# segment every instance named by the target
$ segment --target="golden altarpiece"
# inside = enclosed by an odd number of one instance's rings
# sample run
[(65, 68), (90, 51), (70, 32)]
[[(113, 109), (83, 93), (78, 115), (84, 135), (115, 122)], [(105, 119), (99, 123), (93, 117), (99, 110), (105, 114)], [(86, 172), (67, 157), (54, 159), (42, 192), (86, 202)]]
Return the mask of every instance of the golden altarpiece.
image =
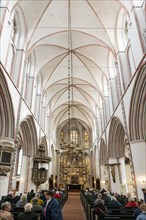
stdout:
[[(59, 153), (60, 157), (59, 162), (59, 168), (60, 172), (59, 173), (60, 179), (60, 183), (63, 185), (70, 185), (68, 186), (75, 185), (79, 185), (83, 187), (87, 187), (89, 185), (90, 177), (90, 161), (88, 156), (85, 152), (79, 145), (80, 142), (81, 144), (81, 141), (79, 141), (79, 135), (77, 131), (75, 130), (71, 130), (70, 133), (70, 141), (68, 142), (63, 142), (63, 138), (64, 134), (63, 132), (60, 133), (60, 137), (61, 141), (62, 141), (60, 145), (60, 150), (56, 153)], [(87, 137), (85, 139), (85, 135), (83, 135), (84, 139), (83, 137), (84, 146), (85, 146), (85, 141), (87, 146)], [(82, 132), (85, 133), (87, 136), (87, 132)]]

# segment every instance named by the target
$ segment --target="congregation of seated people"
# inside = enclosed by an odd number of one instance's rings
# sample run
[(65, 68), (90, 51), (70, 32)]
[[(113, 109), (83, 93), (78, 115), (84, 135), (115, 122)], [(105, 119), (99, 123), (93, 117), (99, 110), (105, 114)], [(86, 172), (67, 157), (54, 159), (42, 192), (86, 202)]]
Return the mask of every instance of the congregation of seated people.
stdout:
[[(132, 197), (130, 193), (127, 193), (127, 195), (122, 195), (124, 194), (119, 195), (118, 193), (110, 193), (110, 192), (103, 189), (101, 191), (97, 191), (93, 189), (86, 189), (83, 193), (88, 202), (91, 206), (93, 214), (98, 216), (98, 218), (96, 219), (122, 219), (123, 214), (123, 219), (129, 220), (131, 214), (131, 219), (142, 220), (146, 220), (146, 204), (144, 200), (142, 199), (138, 202), (137, 199)], [(121, 218), (120, 217), (118, 218), (118, 214)], [(126, 219), (126, 215), (128, 216)], [(110, 216), (114, 216), (112, 217), (110, 218)], [(89, 217), (87, 218), (90, 220)]]
[[(15, 193), (11, 191), (6, 196), (2, 196), (0, 203), (1, 210), (0, 211), (0, 220), (43, 220), (44, 218), (44, 210), (47, 202), (46, 197), (45, 195), (46, 191), (42, 192), (39, 192), (35, 193), (32, 189), (31, 192), (21, 194), (17, 192)], [(52, 189), (53, 199), (54, 197), (57, 201), (60, 212), (64, 202), (65, 202), (65, 193), (66, 193), (64, 189), (60, 190), (61, 189)], [(61, 218), (58, 220), (62, 220)]]

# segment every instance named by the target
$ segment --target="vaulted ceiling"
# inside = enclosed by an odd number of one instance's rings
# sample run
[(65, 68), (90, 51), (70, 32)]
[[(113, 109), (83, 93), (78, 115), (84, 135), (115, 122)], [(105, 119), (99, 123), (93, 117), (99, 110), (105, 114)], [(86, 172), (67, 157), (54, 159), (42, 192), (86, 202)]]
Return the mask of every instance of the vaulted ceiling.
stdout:
[[(120, 12), (127, 13), (127, 8), (131, 3), (125, 3), (124, 1), (114, 0), (91, 0), (60, 0), (49, 0), (22, 1), (17, 2), (15, 6), (21, 10), (22, 10), (25, 22), (26, 45), (26, 56), (31, 57), (31, 61), (35, 68), (34, 72), (43, 95), (43, 100), (48, 109), (50, 116), (52, 116), (53, 123), (56, 128), (68, 118), (68, 108), (70, 108), (71, 113), (71, 117), (84, 121), (87, 124), (92, 128), (96, 118), (103, 103), (103, 98), (108, 88), (109, 72), (109, 68), (114, 70), (114, 66), (111, 66), (110, 59), (114, 60), (117, 50), (117, 22)], [(68, 93), (70, 87), (70, 105), (68, 105)]]

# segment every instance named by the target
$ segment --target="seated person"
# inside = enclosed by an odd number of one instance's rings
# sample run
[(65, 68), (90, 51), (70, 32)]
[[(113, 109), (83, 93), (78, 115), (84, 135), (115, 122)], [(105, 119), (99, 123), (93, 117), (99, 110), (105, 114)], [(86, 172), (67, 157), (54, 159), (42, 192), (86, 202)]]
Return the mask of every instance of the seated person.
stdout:
[(138, 201), (138, 206), (135, 210), (134, 208), (133, 216), (136, 217), (142, 212), (140, 208), (140, 205), (143, 204), (143, 201)]
[(11, 203), (10, 202), (6, 202), (1, 204), (0, 217), (1, 220), (14, 220), (14, 218), (12, 214), (10, 213), (11, 207)]
[(126, 207), (130, 207), (134, 208), (138, 207), (138, 205), (136, 201), (133, 199), (135, 198), (129, 197), (129, 200), (125, 206)]
[(104, 202), (100, 199), (96, 199), (94, 205), (95, 203), (95, 208), (93, 209), (93, 213), (99, 215), (97, 216), (102, 217), (106, 215), (107, 214), (107, 210), (103, 203)]
[(20, 192), (17, 191), (11, 200), (11, 204), (12, 203), (16, 204), (20, 199)]
[(37, 214), (32, 212), (32, 204), (31, 203), (27, 203), (24, 207), (25, 212), (24, 210), (24, 212), (19, 214), (17, 218), (17, 220), (38, 220), (38, 218)]
[(33, 202), (31, 202), (33, 206), (32, 208), (32, 212), (37, 213), (42, 213), (43, 209), (41, 205), (38, 204), (38, 199), (39, 198), (35, 197), (31, 200)]
[(110, 201), (109, 207), (113, 208), (117, 208), (122, 206), (120, 202), (118, 201), (117, 201), (116, 197), (112, 196), (111, 199), (111, 203)]
[(14, 195), (13, 191), (10, 191), (7, 196), (4, 197), (2, 201), (3, 203), (6, 202), (10, 202), (11, 204), (11, 200), (12, 200)]
[(18, 208), (22, 208), (26, 205), (24, 204), (27, 204), (27, 196), (25, 194), (21, 196), (19, 201), (17, 202), (16, 207)]
[(108, 192), (104, 192), (102, 199), (104, 200), (104, 204), (107, 206), (109, 206), (109, 205), (111, 201), (111, 196), (109, 192), (107, 191)]
[(138, 215), (136, 219), (137, 220), (146, 220), (146, 204), (144, 203), (140, 205), (140, 208), (142, 212), (140, 212), (142, 213)]
[[(37, 197), (38, 201), (38, 205), (44, 206), (42, 205), (44, 205), (44, 201), (40, 198), (40, 193), (36, 193), (35, 196), (36, 199)], [(32, 203), (32, 199), (35, 197), (33, 197), (30, 202)]]

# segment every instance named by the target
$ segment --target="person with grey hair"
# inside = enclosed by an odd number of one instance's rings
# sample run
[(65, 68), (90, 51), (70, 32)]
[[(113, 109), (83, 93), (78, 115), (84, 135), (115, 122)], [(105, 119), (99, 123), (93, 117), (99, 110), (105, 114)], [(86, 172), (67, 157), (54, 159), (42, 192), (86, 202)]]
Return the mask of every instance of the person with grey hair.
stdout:
[(24, 204), (27, 204), (27, 197), (24, 193), (20, 198), (16, 204), (16, 207), (18, 208), (22, 208), (26, 205)]
[(20, 213), (17, 218), (17, 220), (27, 220), (25, 219), (30, 220), (38, 220), (38, 218), (37, 214), (32, 212), (32, 204), (31, 203), (27, 203), (24, 207), (24, 211), (25, 209), (24, 213)]
[(7, 220), (5, 219), (10, 220), (14, 220), (14, 218), (12, 214), (10, 213), (11, 207), (11, 203), (9, 202), (5, 202), (1, 204), (0, 216), (0, 220)]
[(97, 216), (102, 217), (106, 216), (107, 212), (107, 210), (103, 203), (104, 202), (100, 199), (96, 199), (94, 205), (95, 203), (95, 208), (93, 209), (93, 213), (99, 215)]

